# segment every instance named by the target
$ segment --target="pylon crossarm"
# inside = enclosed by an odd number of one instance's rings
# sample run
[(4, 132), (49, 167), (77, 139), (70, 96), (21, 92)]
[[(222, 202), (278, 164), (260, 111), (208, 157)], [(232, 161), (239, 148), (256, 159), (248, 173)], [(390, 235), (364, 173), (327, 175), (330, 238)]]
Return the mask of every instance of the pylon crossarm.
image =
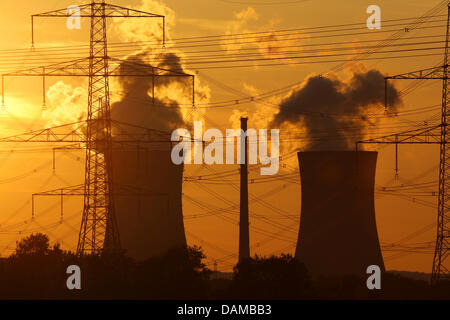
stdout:
[(441, 136), (439, 131), (442, 125), (437, 125), (435, 126), (412, 130), (394, 134), (358, 141), (357, 144), (439, 144), (442, 142), (440, 140)]
[(79, 184), (81, 185), (69, 186), (71, 187), (60, 188), (43, 192), (33, 194), (33, 197), (38, 196), (62, 196), (60, 195), (67, 196), (83, 196), (84, 194), (84, 184)]
[[(88, 4), (70, 7), (32, 15), (31, 18), (32, 46), (34, 46), (34, 19), (38, 17), (68, 18), (74, 16), (82, 18), (154, 18), (162, 18), (163, 38), (163, 44), (165, 44), (165, 17), (166, 16), (143, 11), (100, 2), (93, 2)], [(98, 10), (99, 5), (103, 10)], [(73, 12), (75, 8), (77, 12)]]
[(434, 67), (420, 70), (406, 73), (392, 76), (388, 76), (384, 78), (386, 79), (419, 79), (430, 80), (434, 79), (439, 80), (444, 80), (444, 73), (445, 65), (442, 66)]
[[(77, 122), (49, 128), (43, 129), (26, 133), (3, 138), (0, 138), (0, 142), (15, 142), (13, 143), (22, 142), (47, 142), (58, 143), (62, 142), (67, 143), (73, 143), (82, 142), (85, 140), (84, 135), (81, 129), (86, 125), (86, 121)], [(69, 131), (59, 132), (59, 130), (69, 128)]]
[[(85, 135), (87, 124), (86, 120), (78, 122), (47, 128), (8, 137), (0, 138), (0, 143), (16, 143), (20, 142), (43, 143), (72, 143), (71, 145), (60, 147), (56, 149), (85, 149), (80, 145), (88, 142)], [(170, 142), (171, 134), (167, 132), (111, 120), (112, 126), (115, 131), (113, 135), (112, 143), (114, 148), (124, 144), (138, 144), (161, 143)], [(102, 140), (96, 140), (101, 144)]]
[(76, 76), (83, 76), (85, 77), (89, 75), (89, 58), (82, 58), (73, 60), (45, 66), (34, 67), (34, 68), (20, 70), (5, 74), (1, 75), (4, 77), (11, 76)]
[[(109, 18), (123, 17), (150, 18), (162, 18), (165, 16), (134, 9), (132, 9), (106, 3), (104, 6), (105, 8), (105, 16)], [(67, 18), (72, 16), (74, 14), (68, 8), (65, 8), (32, 15), (34, 17), (62, 17)], [(103, 17), (102, 13), (95, 14), (93, 15), (91, 11), (92, 4), (87, 4), (83, 5), (79, 5), (76, 7), (80, 9), (79, 16), (82, 17), (88, 18), (95, 17)]]
[[(184, 72), (153, 66), (147, 64), (126, 60), (115, 58), (109, 58), (110, 64), (111, 74), (131, 76), (161, 76), (184, 77), (193, 77), (195, 76)], [(115, 63), (112, 66), (111, 63)]]
[[(194, 75), (141, 63), (118, 59), (109, 57), (107, 60), (110, 71), (107, 76), (118, 77), (194, 77)], [(89, 77), (89, 65), (90, 61), (89, 57), (86, 57), (64, 62), (43, 66), (36, 67), (28, 69), (19, 70), (2, 75), (3, 77), (14, 76), (72, 76), (70, 77), (76, 76)]]
[[(67, 9), (69, 8), (62, 8), (64, 9), (59, 9), (46, 12), (42, 13), (34, 14), (33, 13), (32, 18), (37, 17), (62, 17), (67, 18), (72, 16), (73, 14), (74, 13)], [(86, 5), (81, 5), (77, 6), (80, 10), (80, 17), (90, 17), (91, 15), (91, 4), (84, 4)]]
[(165, 18), (165, 16), (163, 15), (156, 14), (139, 10), (133, 9), (128, 8), (116, 5), (109, 4), (105, 4), (105, 11), (106, 17), (110, 17), (141, 18)]
[[(195, 76), (187, 73), (165, 69), (163, 68), (150, 66), (146, 64), (139, 63), (113, 58), (106, 59), (110, 69), (108, 76), (113, 77), (148, 77), (152, 78), (152, 91), (153, 101), (155, 101), (155, 86), (156, 82), (159, 77), (188, 77), (192, 79), (192, 98), (193, 106), (195, 103)], [(2, 104), (4, 105), (5, 98), (4, 83), (5, 77), (22, 76), (30, 76), (43, 77), (44, 81), (44, 87), (43, 98), (45, 106), (45, 77), (87, 77), (91, 74), (89, 70), (90, 58), (82, 58), (73, 60), (54, 64), (16, 71), (2, 75)]]
[[(42, 197), (60, 197), (61, 199), (60, 207), (61, 213), (61, 221), (63, 220), (64, 214), (64, 202), (63, 204), (64, 197), (83, 196), (83, 197), (90, 196), (96, 196), (99, 192), (90, 194), (86, 193), (84, 184), (80, 184), (82, 185), (78, 185), (62, 188), (56, 189), (44, 192), (32, 194), (32, 217), (34, 220), (35, 214), (35, 198), (39, 196)], [(119, 196), (158, 196), (163, 196), (167, 197), (169, 195), (167, 193), (163, 193), (155, 192), (151, 190), (129, 186), (118, 185), (116, 189), (120, 190), (113, 193), (112, 195)]]
[(127, 133), (131, 130), (139, 130), (139, 132), (144, 132), (147, 134), (155, 134), (161, 137), (170, 137), (172, 133), (168, 132), (140, 126), (127, 123), (115, 120), (111, 120), (112, 125), (112, 129), (122, 133)]
[[(78, 185), (62, 188), (60, 188), (43, 192), (37, 193), (32, 194), (33, 197), (42, 196), (84, 196), (86, 195), (84, 187), (84, 183), (80, 185)], [(144, 188), (140, 188), (132, 186), (126, 185), (117, 185), (114, 195), (125, 196), (135, 195), (150, 196), (168, 196), (168, 193), (158, 192)]]

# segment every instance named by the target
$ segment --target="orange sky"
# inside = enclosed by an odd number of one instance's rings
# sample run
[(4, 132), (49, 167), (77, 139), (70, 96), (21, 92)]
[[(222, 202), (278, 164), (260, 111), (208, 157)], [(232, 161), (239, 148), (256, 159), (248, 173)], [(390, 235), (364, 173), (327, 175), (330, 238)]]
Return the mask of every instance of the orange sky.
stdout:
[[(383, 20), (401, 19), (420, 16), (442, 1), (396, 0), (309, 1), (272, 5), (275, 1), (167, 0), (162, 5), (150, 0), (116, 0), (114, 4), (135, 8), (162, 10), (168, 16), (169, 36), (174, 39), (190, 37), (326, 26), (365, 22), (367, 5), (375, 4), (381, 7)], [(52, 240), (62, 242), (64, 248), (75, 249), (81, 215), (81, 200), (66, 199), (64, 223), (59, 223), (59, 199), (36, 199), (36, 220), (31, 221), (31, 194), (83, 183), (84, 155), (81, 151), (57, 152), (56, 172), (52, 172), (52, 151), (49, 145), (18, 145), (2, 143), (0, 147), (0, 196), (3, 204), (0, 213), (0, 253), (7, 256), (14, 247), (15, 241), (31, 231), (42, 231), (48, 233)], [(0, 116), (0, 137), (72, 121), (83, 111), (85, 79), (47, 79), (48, 112), (42, 113), (42, 84), (39, 78), (15, 78), (7, 80), (5, 88), (8, 114)], [(297, 184), (283, 181), (249, 185), (251, 196), (261, 196), (279, 209), (279, 213), (254, 201), (250, 202), (250, 224), (259, 232), (251, 231), (250, 237), (252, 254), (293, 253), (296, 243), (300, 209), (300, 188), (297, 176)], [(208, 69), (196, 70), (197, 65), (186, 65), (187, 69), (193, 72), (198, 71), (199, 90), (207, 95), (201, 103), (231, 100), (266, 92), (301, 82), (311, 73), (323, 73), (339, 64), (335, 62), (236, 69)], [(215, 208), (225, 208), (239, 201), (238, 178), (236, 174), (230, 178), (235, 185), (203, 185), (221, 194), (226, 201), (220, 201), (195, 183), (185, 183), (183, 204), (188, 243), (203, 246), (211, 264), (218, 259), (218, 269), (229, 271), (236, 262), (238, 226), (213, 216), (197, 218), (193, 215), (203, 213), (186, 197), (193, 197)], [(68, 7), (74, 1), (58, 0), (35, 1), (26, 0), (0, 2), (0, 72), (39, 66), (58, 60), (42, 51), (38, 54), (30, 50), (30, 14)], [(397, 196), (376, 194), (376, 213), (379, 236), (384, 248), (418, 231), (424, 230), (418, 236), (400, 242), (404, 245), (415, 245), (435, 240), (436, 208)], [(436, 181), (439, 152), (437, 146), (400, 146), (400, 180), (394, 180), (394, 146), (380, 148), (376, 180), (377, 187)], [(250, 115), (249, 127), (264, 127), (277, 110), (266, 103), (246, 103), (221, 108), (199, 109), (194, 116), (205, 120), (207, 128), (231, 128), (242, 113)], [(36, 50), (52, 46), (72, 46), (89, 44), (88, 22), (83, 19), (81, 31), (67, 30), (64, 20), (41, 20), (36, 25)], [(379, 69), (383, 73), (396, 74), (434, 66), (442, 60), (442, 56), (364, 61), (366, 67)], [(383, 250), (387, 269), (430, 272), (433, 256), (429, 253), (408, 253)], [(440, 81), (430, 81), (405, 97), (402, 112), (440, 104)], [(148, 30), (152, 28), (139, 22), (114, 22), (109, 25), (109, 43), (124, 41), (150, 41)], [(379, 134), (393, 133), (410, 128), (436, 115), (438, 108), (432, 111), (382, 119)], [(352, 41), (357, 49), (359, 41), (387, 38), (391, 33), (384, 33), (380, 30), (360, 35), (349, 34), (338, 39), (326, 38), (321, 42)], [(202, 167), (192, 165), (186, 169), (185, 176), (199, 176), (238, 168), (227, 166)], [(445, 28), (433, 28), (411, 32), (406, 36), (422, 36), (443, 35)], [(296, 171), (298, 166), (295, 157), (286, 160), (280, 174)], [(309, 33), (299, 39), (285, 40), (283, 44), (309, 44), (314, 34)], [(174, 42), (177, 52), (192, 51), (187, 44)], [(271, 98), (268, 103), (278, 104), (285, 94)], [(345, 79), (349, 77), (351, 69), (347, 68), (338, 75)], [(237, 211), (225, 215), (232, 221), (237, 221)], [(76, 53), (68, 53), (69, 58), (84, 56), (82, 50)], [(429, 196), (422, 199), (435, 204), (438, 197)], [(219, 45), (219, 49), (237, 49), (240, 47)], [(405, 88), (409, 82), (397, 82), (399, 88)], [(264, 44), (250, 43), (244, 46), (253, 47)], [(184, 114), (191, 111), (189, 106), (184, 106)], [(175, 50), (170, 43), (165, 51)], [(258, 169), (251, 177), (259, 178)], [(288, 230), (280, 231), (281, 226), (289, 226)], [(284, 145), (281, 155), (288, 150)]]

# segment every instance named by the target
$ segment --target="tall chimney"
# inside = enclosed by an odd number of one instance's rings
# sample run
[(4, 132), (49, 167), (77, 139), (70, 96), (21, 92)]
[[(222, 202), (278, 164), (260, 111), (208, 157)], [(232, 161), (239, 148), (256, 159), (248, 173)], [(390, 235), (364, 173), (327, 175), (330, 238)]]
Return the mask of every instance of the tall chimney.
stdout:
[[(248, 137), (246, 136), (247, 130), (247, 124), (248, 118), (241, 118), (241, 126), (242, 132), (245, 136), (244, 147), (243, 145), (244, 155), (244, 163), (240, 167), (240, 212), (239, 235), (239, 263), (250, 258), (249, 235), (249, 220), (248, 197)], [(242, 145), (240, 150), (237, 152), (241, 152), (242, 157)]]

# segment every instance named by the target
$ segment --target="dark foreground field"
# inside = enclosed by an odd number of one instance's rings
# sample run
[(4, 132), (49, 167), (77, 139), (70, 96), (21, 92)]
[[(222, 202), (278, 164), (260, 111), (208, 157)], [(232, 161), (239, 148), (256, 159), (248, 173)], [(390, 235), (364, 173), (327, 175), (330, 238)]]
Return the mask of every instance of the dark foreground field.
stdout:
[[(191, 247), (187, 250), (174, 250), (161, 257), (139, 262), (134, 261), (123, 253), (78, 257), (73, 253), (61, 250), (58, 245), (50, 247), (47, 235), (34, 234), (17, 243), (16, 251), (10, 256), (0, 260), (0, 299), (286, 299), (290, 300), (305, 299), (450, 299), (450, 284), (444, 282), (436, 286), (429, 286), (426, 274), (402, 272), (387, 272), (382, 275), (382, 290), (367, 290), (365, 279), (352, 276), (337, 278), (311, 278), (304, 265), (289, 255), (267, 257), (256, 257), (235, 267), (233, 273), (215, 273), (208, 269), (202, 261), (206, 258), (199, 247)], [(66, 283), (69, 276), (66, 272), (69, 265), (78, 265), (81, 270), (81, 290), (68, 290)]]

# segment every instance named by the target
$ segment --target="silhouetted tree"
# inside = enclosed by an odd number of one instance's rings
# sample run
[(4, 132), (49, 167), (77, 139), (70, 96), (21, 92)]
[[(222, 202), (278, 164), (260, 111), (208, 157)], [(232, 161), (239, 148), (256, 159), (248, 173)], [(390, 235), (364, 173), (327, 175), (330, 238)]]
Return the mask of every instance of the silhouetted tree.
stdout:
[[(387, 272), (382, 275), (381, 290), (367, 290), (365, 278), (354, 276), (310, 278), (305, 266), (290, 255), (263, 257), (258, 256), (238, 264), (234, 269), (233, 279), (209, 279), (212, 273), (204, 263), (205, 255), (200, 247), (193, 247), (173, 249), (160, 256), (138, 262), (127, 256), (125, 252), (106, 252), (102, 254), (78, 256), (71, 252), (62, 250), (58, 244), (51, 245), (49, 239), (45, 234), (37, 233), (26, 237), (16, 243), (16, 250), (7, 258), (0, 259), (0, 299), (203, 299), (207, 298), (236, 299), (424, 299), (450, 299), (450, 282), (443, 281), (432, 287), (427, 281), (412, 279), (399, 274)], [(81, 267), (82, 290), (68, 290), (66, 286), (67, 275), (66, 270), (68, 266), (74, 264)]]
[(234, 276), (232, 293), (232, 297), (246, 299), (298, 299), (308, 297), (311, 286), (311, 281), (305, 266), (290, 255), (283, 254), (280, 256), (261, 257), (257, 256), (248, 260), (237, 264), (234, 270)]
[(47, 235), (40, 233), (36, 233), (38, 234), (33, 234), (21, 240), (16, 242), (16, 248), (13, 257), (21, 257), (29, 255), (39, 255), (43, 256), (48, 254), (50, 251), (49, 239)]
[(166, 253), (158, 257), (152, 258), (139, 263), (136, 277), (138, 294), (143, 298), (172, 299), (176, 299), (205, 298), (207, 293), (207, 281), (211, 273), (202, 262), (205, 256), (201, 248), (194, 246), (195, 247), (181, 248), (173, 249)]
[(72, 254), (61, 250), (60, 246), (56, 244), (51, 248), (48, 236), (41, 233), (37, 233), (29, 236), (16, 243), (16, 248), (13, 254), (8, 258), (3, 261), (3, 268), (4, 272), (0, 276), (0, 296), (6, 299), (49, 299), (62, 298), (67, 290), (65, 286), (65, 269), (70, 258), (74, 258)]
[[(16, 249), (10, 257), (0, 260), (0, 299), (96, 299), (163, 298), (170, 299), (179, 298), (206, 297), (207, 291), (207, 283), (210, 273), (203, 262), (205, 256), (200, 247), (194, 247), (174, 249), (160, 256), (137, 263), (123, 252), (109, 252), (97, 255), (86, 255), (79, 257), (71, 252), (61, 250), (58, 244), (51, 246), (48, 236), (39, 233), (28, 236), (17, 242)], [(80, 266), (81, 270), (82, 290), (68, 290), (66, 286), (67, 275), (66, 270), (68, 266), (74, 264)]]
[(79, 263), (82, 273), (82, 285), (83, 289), (81, 294), (86, 298), (93, 299), (127, 299), (132, 296), (134, 289), (133, 287), (134, 283), (133, 274), (135, 271), (135, 264), (134, 260), (126, 255), (125, 252), (111, 252), (97, 255), (86, 255), (80, 258)]

